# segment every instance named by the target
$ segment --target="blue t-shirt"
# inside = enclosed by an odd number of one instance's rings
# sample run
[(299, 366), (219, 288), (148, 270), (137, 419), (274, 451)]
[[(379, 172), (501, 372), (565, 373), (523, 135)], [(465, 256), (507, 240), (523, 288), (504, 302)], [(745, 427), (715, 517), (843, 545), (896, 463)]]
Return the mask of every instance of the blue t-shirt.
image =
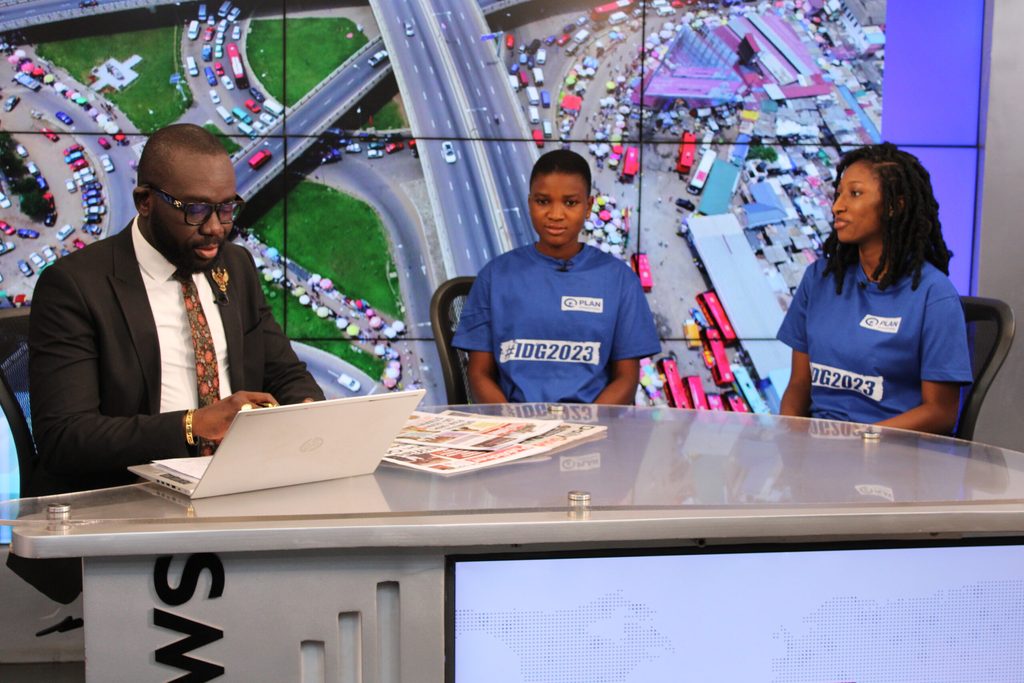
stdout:
[(884, 290), (868, 280), (859, 264), (852, 264), (845, 273), (842, 294), (836, 294), (834, 275), (821, 277), (827, 261), (820, 259), (807, 268), (777, 336), (794, 350), (809, 354), (811, 369), (811, 416), (871, 424), (900, 414), (922, 404), (921, 381), (964, 383), (973, 382), (965, 324), (960, 297), (949, 279), (931, 264), (925, 263), (918, 289), (911, 290), (912, 278), (908, 275)]
[(465, 304), (452, 345), (468, 351), (485, 351), (493, 354), (498, 368), (499, 386), (510, 402), (593, 402), (611, 380), (610, 362), (643, 357), (660, 352), (660, 345), (653, 319), (637, 276), (626, 264), (587, 245), (568, 262), (548, 257), (531, 245), (513, 250), (492, 260), (480, 271)]

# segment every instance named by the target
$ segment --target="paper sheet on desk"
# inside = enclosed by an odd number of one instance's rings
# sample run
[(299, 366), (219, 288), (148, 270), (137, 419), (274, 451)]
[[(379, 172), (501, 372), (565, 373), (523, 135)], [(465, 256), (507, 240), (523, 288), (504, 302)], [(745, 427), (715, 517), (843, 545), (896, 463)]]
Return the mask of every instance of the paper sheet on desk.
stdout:
[(196, 480), (200, 480), (204, 474), (209, 464), (212, 460), (213, 456), (177, 458), (152, 461), (152, 464), (177, 474), (181, 474)]

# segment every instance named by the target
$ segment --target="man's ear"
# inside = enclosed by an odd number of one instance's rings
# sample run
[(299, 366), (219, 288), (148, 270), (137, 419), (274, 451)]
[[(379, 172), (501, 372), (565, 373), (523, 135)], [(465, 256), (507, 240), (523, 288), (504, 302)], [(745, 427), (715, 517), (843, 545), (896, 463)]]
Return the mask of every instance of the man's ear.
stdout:
[(145, 187), (135, 187), (132, 193), (134, 204), (139, 214), (143, 216), (148, 216), (151, 210), (152, 191)]

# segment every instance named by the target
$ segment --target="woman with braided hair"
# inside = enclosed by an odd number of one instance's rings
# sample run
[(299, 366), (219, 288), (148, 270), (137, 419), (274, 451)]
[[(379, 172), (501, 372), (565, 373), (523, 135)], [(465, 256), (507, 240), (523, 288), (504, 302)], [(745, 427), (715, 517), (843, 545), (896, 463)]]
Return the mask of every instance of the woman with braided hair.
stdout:
[(792, 372), (781, 406), (781, 414), (878, 424), (948, 435), (956, 424), (961, 386), (972, 381), (964, 318), (959, 296), (947, 275), (951, 254), (944, 241), (929, 174), (914, 156), (886, 143), (857, 149), (845, 155), (838, 166), (833, 207), (834, 229), (824, 244), (824, 257), (808, 267), (777, 336), (792, 349)]

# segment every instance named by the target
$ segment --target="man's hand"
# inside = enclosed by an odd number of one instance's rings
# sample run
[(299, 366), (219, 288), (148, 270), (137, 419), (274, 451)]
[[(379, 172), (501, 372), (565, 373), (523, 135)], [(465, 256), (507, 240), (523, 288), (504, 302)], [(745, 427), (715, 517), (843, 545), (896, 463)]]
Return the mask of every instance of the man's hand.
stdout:
[(278, 405), (278, 401), (270, 394), (262, 392), (239, 391), (209, 406), (196, 410), (193, 416), (193, 435), (212, 441), (219, 442), (223, 437), (235, 416), (245, 404), (251, 404), (255, 407), (260, 404), (267, 404)]

